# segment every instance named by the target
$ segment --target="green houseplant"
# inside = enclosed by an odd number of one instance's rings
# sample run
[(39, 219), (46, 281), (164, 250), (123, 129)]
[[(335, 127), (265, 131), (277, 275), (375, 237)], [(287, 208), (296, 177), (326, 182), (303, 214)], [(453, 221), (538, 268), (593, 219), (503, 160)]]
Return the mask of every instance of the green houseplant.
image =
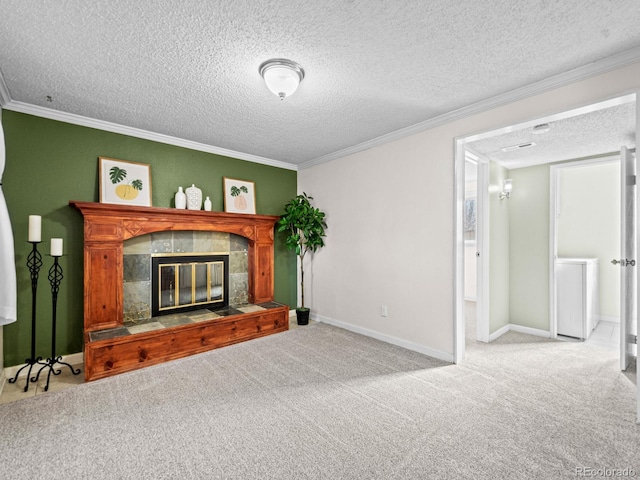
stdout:
[(315, 252), (324, 245), (325, 230), (327, 226), (325, 220), (325, 213), (312, 206), (310, 202), (313, 198), (304, 193), (291, 199), (285, 206), (283, 214), (278, 222), (278, 232), (287, 232), (286, 245), (289, 250), (295, 250), (296, 254), (300, 260), (300, 271), (301, 305), (296, 310), (298, 325), (308, 325), (310, 309), (305, 307), (304, 294), (304, 257), (309, 252)]

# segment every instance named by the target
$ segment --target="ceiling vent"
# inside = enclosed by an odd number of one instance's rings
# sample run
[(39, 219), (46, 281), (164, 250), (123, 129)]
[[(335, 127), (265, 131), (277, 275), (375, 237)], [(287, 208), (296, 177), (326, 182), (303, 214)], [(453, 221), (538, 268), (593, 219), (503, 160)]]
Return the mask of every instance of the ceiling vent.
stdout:
[(504, 152), (509, 152), (523, 149), (532, 147), (536, 145), (536, 143), (534, 142), (528, 142), (520, 144), (506, 147), (505, 147), (500, 150)]
[(533, 127), (532, 129), (532, 133), (535, 134), (541, 134), (548, 133), (550, 130), (550, 125), (547, 123), (542, 123), (544, 124), (539, 124)]

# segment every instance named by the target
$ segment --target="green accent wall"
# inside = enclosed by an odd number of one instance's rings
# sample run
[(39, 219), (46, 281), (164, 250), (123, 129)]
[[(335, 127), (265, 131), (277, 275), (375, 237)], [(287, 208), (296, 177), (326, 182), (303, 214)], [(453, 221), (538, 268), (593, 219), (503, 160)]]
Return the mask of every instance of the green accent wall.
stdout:
[[(95, 129), (4, 110), (1, 117), (5, 135), (7, 161), (3, 179), (3, 188), (12, 223), (15, 243), (18, 290), (18, 321), (4, 327), (4, 366), (19, 365), (30, 356), (31, 328), (31, 283), (26, 261), (32, 246), (27, 242), (29, 214), (42, 215), (42, 242), (38, 247), (44, 259), (38, 284), (37, 301), (36, 355), (46, 357), (51, 356), (51, 321), (52, 315), (51, 292), (47, 276), (52, 260), (49, 255), (50, 237), (64, 238), (64, 255), (60, 261), (64, 274), (58, 299), (57, 318), (56, 356), (82, 351), (83, 321), (83, 218), (79, 211), (68, 205), (69, 200), (99, 201), (98, 156), (151, 164), (152, 204), (157, 207), (173, 207), (173, 197), (179, 186), (188, 187), (193, 183), (203, 190), (203, 195), (211, 197), (214, 211), (223, 211), (222, 184), (224, 176), (255, 182), (257, 214), (279, 215), (287, 201), (297, 194), (297, 172)], [(275, 300), (293, 307), (296, 303), (296, 256), (285, 248), (283, 235), (277, 234), (275, 245)]]

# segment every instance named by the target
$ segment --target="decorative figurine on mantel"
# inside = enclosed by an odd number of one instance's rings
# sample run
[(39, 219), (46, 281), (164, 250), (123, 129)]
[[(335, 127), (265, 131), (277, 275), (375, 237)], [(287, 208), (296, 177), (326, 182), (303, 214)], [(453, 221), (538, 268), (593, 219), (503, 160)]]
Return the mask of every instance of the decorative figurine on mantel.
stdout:
[(187, 209), (192, 210), (201, 210), (202, 206), (202, 190), (198, 188), (192, 183), (192, 186), (186, 189), (187, 205)]
[(178, 209), (185, 209), (186, 207), (186, 195), (183, 190), (182, 186), (180, 186), (178, 192), (176, 193), (174, 198), (175, 202), (175, 208)]

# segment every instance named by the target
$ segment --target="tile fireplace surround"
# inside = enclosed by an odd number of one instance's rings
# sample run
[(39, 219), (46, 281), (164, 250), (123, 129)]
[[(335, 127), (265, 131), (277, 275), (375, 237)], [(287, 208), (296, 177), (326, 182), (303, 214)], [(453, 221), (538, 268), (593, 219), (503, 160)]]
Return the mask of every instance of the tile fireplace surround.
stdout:
[[(135, 237), (124, 241), (123, 257), (124, 283), (124, 322), (136, 319), (137, 308), (151, 312), (152, 293), (151, 270), (152, 255), (210, 255), (215, 253), (229, 255), (229, 305), (238, 305), (248, 303), (248, 239), (238, 235), (222, 232), (178, 231), (173, 232), (158, 232)], [(146, 316), (138, 319), (146, 321)]]
[[(84, 202), (69, 202), (84, 216), (84, 359), (86, 380), (101, 378), (262, 336), (288, 330), (289, 307), (273, 301), (274, 270), (274, 226), (279, 217), (145, 207), (134, 207)], [(227, 308), (217, 310), (208, 308), (166, 316), (125, 321), (124, 313), (127, 305), (146, 298), (144, 266), (140, 269), (133, 266), (159, 248), (165, 252), (197, 251), (202, 249), (227, 250), (234, 259), (229, 272), (237, 276), (229, 281), (235, 295)], [(229, 242), (215, 245), (209, 242)]]

